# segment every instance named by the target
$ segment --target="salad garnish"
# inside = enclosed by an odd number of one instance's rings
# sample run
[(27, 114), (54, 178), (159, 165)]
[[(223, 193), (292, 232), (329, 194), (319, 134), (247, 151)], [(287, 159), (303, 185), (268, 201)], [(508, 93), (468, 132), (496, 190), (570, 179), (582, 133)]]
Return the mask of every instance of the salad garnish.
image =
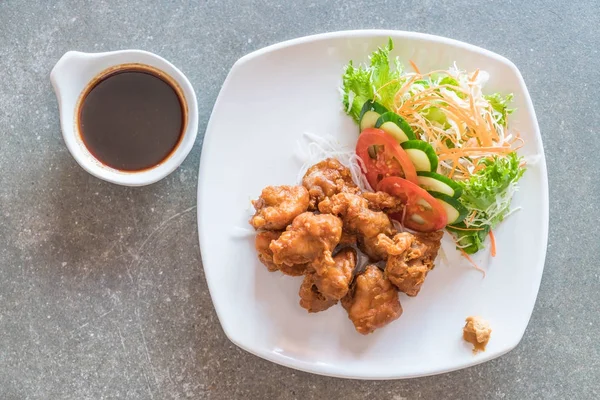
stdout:
[[(345, 68), (342, 78), (343, 105), (346, 112), (371, 137), (382, 134), (390, 136), (398, 144), (394, 148), (380, 140), (361, 140), (360, 155), (366, 167), (363, 171), (374, 190), (379, 190), (378, 183), (391, 176), (407, 180), (432, 194), (425, 203), (422, 195), (414, 198), (424, 207), (409, 207), (416, 215), (409, 223), (411, 229), (419, 230), (419, 224), (414, 222), (431, 213), (431, 196), (440, 203), (447, 214), (447, 230), (453, 235), (457, 247), (466, 257), (483, 249), (485, 240), (489, 236), (492, 256), (496, 254), (496, 245), (492, 230), (513, 211), (510, 204), (518, 182), (525, 170), (525, 162), (516, 152), (524, 144), (518, 132), (509, 128), (508, 116), (515, 110), (510, 107), (513, 94), (485, 93), (484, 88), (490, 74), (480, 69), (470, 72), (459, 69), (456, 64), (447, 69), (421, 73), (416, 64), (410, 60), (411, 70), (405, 70), (398, 57), (392, 58), (393, 42), (389, 39), (388, 44), (371, 53), (368, 63), (355, 65), (351, 60)], [(439, 218), (434, 223), (428, 219), (422, 222), (422, 232), (437, 225)], [(411, 186), (398, 181), (394, 190)], [(414, 164), (414, 170), (406, 168), (406, 157)], [(401, 218), (411, 218), (410, 214)]]

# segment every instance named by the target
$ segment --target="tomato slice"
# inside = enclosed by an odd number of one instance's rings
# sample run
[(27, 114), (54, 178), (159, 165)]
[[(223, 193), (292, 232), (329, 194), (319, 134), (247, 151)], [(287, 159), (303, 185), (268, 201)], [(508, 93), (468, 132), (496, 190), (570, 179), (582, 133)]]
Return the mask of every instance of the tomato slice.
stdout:
[(396, 141), (381, 129), (371, 128), (362, 131), (359, 137), (356, 147), (356, 154), (361, 158), (365, 165), (366, 171), (363, 171), (369, 183), (373, 189), (377, 188), (379, 182), (386, 177), (395, 176), (402, 177), (413, 183), (417, 184), (417, 176), (415, 168), (407, 154)]
[(394, 214), (389, 216), (399, 221), (406, 227), (413, 230), (421, 232), (432, 232), (444, 228), (447, 224), (447, 215), (441, 203), (432, 196), (425, 190), (408, 180), (397, 177), (387, 177), (380, 182), (377, 189), (388, 193), (394, 196), (402, 198), (406, 201), (405, 211), (403, 215)]

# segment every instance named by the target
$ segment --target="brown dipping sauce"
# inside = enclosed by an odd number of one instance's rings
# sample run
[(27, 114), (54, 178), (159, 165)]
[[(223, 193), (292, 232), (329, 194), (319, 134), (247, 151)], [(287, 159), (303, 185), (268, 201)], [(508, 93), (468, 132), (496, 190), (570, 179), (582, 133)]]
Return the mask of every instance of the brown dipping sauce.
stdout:
[(78, 124), (82, 140), (91, 154), (103, 164), (116, 169), (126, 171), (140, 171), (158, 165), (172, 153), (178, 145), (185, 129), (185, 104), (179, 91), (156, 71), (149, 67), (134, 65), (121, 67), (102, 76), (91, 85), (80, 104)]

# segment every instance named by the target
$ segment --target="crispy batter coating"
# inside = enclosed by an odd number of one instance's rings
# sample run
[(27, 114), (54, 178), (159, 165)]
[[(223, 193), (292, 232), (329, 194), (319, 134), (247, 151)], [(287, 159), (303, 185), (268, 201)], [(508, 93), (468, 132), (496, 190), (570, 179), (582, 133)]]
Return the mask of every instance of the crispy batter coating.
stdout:
[(278, 239), (282, 232), (274, 231), (261, 231), (256, 234), (255, 243), (255, 247), (258, 253), (258, 258), (267, 268), (271, 272), (279, 270), (278, 265), (273, 262), (273, 254), (269, 247), (271, 241)]
[(301, 264), (294, 264), (290, 265), (286, 264), (280, 264), (279, 267), (280, 272), (281, 272), (286, 275), (293, 276), (301, 276), (305, 274), (310, 271), (310, 263), (305, 263)]
[[(305, 276), (299, 290), (300, 306), (310, 313), (324, 311), (340, 301), (358, 332), (366, 335), (402, 316), (402, 309), (398, 296), (399, 290), (412, 297), (417, 295), (429, 270), (433, 269), (443, 233), (442, 231), (425, 234), (398, 233), (387, 214), (403, 213), (405, 200), (382, 192), (362, 193), (352, 179), (350, 170), (331, 157), (310, 167), (302, 179), (302, 186), (267, 186), (258, 199), (252, 202), (256, 211), (249, 223), (256, 229), (255, 246), (259, 259), (270, 272), (278, 271), (291, 276)], [(488, 338), (483, 342), (485, 331), (475, 331), (476, 321), (467, 319), (464, 334), (465, 339), (484, 348)], [(360, 273), (355, 272), (358, 257), (356, 246), (373, 261), (386, 261), (385, 273), (375, 265), (369, 265)]]
[(372, 251), (381, 255), (381, 259), (387, 260), (390, 255), (399, 255), (405, 252), (411, 245), (415, 237), (413, 234), (406, 232), (396, 234), (396, 235), (392, 238), (384, 234), (379, 234), (375, 239), (371, 241), (370, 246), (372, 246)]
[(370, 208), (376, 211), (383, 211), (387, 213), (402, 213), (404, 209), (405, 200), (398, 197), (393, 196), (385, 192), (377, 191), (379, 192), (366, 192), (362, 194), (363, 196), (368, 202)]
[(316, 214), (309, 212), (305, 212), (296, 217), (286, 231), (282, 233), (278, 239), (271, 242), (270, 249), (273, 253), (273, 261), (277, 264), (284, 264), (289, 265), (311, 263), (318, 260), (321, 265), (326, 266), (335, 265), (332, 256), (332, 252), (340, 240), (342, 233), (342, 222), (338, 217), (328, 214)]
[(310, 273), (305, 276), (299, 291), (300, 301), (299, 303), (301, 307), (305, 309), (310, 313), (314, 313), (326, 310), (337, 303), (339, 301), (325, 296), (319, 291), (315, 282), (315, 273)]
[(322, 200), (326, 198), (342, 192), (359, 193), (359, 189), (353, 181), (350, 170), (344, 166), (337, 160), (333, 158), (328, 158), (310, 167), (304, 176), (302, 182), (303, 186), (308, 190), (310, 197), (310, 208), (314, 210)]
[(356, 265), (357, 256), (355, 250), (351, 248), (344, 248), (333, 257), (335, 264), (332, 266), (321, 266), (318, 261), (312, 265), (316, 272), (315, 281), (317, 287), (322, 294), (327, 297), (332, 299), (339, 300), (347, 294), (352, 277), (353, 272)]
[(374, 211), (369, 208), (368, 201), (359, 195), (348, 193), (340, 193), (324, 200), (319, 205), (319, 210), (323, 213), (328, 213), (341, 216), (344, 223), (344, 231), (358, 234), (358, 240), (359, 248), (373, 260), (383, 260), (381, 251), (376, 251), (373, 244), (379, 234), (392, 235), (395, 231), (389, 218), (384, 212)]
[(267, 268), (271, 272), (280, 271), (284, 274), (292, 276), (300, 276), (306, 273), (309, 264), (306, 263), (302, 264), (294, 264), (290, 265), (282, 264), (276, 264), (273, 260), (273, 254), (269, 247), (272, 241), (278, 239), (282, 233), (281, 231), (260, 231), (256, 233), (255, 245), (259, 259)]
[[(405, 233), (401, 233), (394, 236), (393, 243), (389, 248), (393, 249), (395, 254), (390, 253), (387, 260), (385, 272), (386, 276), (400, 291), (405, 293), (409, 296), (416, 296), (419, 292), (424, 281), (429, 271), (434, 268), (434, 261), (437, 256), (441, 243), (441, 239), (443, 235), (443, 231), (419, 234), (413, 235)], [(397, 254), (402, 249), (406, 249), (398, 254)], [(412, 240), (408, 237), (412, 235)]]
[(250, 219), (250, 223), (255, 229), (278, 230), (283, 230), (286, 226), (292, 222), (294, 218), (308, 209), (309, 203), (309, 195), (307, 190), (302, 186), (267, 186), (262, 192), (258, 200), (251, 202), (256, 210), (255, 215)]
[(359, 333), (366, 335), (386, 325), (400, 317), (402, 310), (398, 297), (398, 291), (385, 277), (382, 271), (374, 265), (369, 265), (364, 272), (356, 277), (351, 289), (348, 293), (342, 300), (342, 305), (346, 310), (350, 319)]
[(355, 233), (351, 233), (344, 231), (343, 230), (342, 235), (342, 236), (338, 245), (344, 247), (349, 246), (353, 246), (357, 244), (357, 236)]

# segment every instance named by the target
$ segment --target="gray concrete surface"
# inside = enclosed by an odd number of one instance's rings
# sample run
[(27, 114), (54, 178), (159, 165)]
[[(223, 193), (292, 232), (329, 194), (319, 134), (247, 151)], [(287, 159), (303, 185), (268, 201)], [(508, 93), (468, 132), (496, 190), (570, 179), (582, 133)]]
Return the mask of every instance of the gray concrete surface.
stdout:
[[(574, 2), (544, 1), (377, 1), (204, 1), (3, 1), (0, 9), (0, 399), (391, 399), (591, 399), (600, 397), (600, 243), (595, 227), (599, 219), (600, 187), (596, 162), (600, 153), (600, 53), (600, 6), (596, 0)], [(550, 235), (546, 268), (535, 310), (523, 341), (514, 351), (489, 363), (450, 374), (406, 381), (368, 382), (342, 380), (301, 373), (263, 361), (233, 346), (225, 337), (216, 318), (203, 275), (196, 230), (196, 180), (203, 134), (211, 108), (230, 66), (243, 54), (282, 40), (321, 32), (361, 28), (387, 28), (428, 32), (467, 41), (507, 56), (519, 66), (529, 87), (543, 133), (550, 178)], [(103, 51), (137, 47), (161, 54), (181, 68), (195, 85), (200, 105), (200, 130), (195, 148), (182, 167), (165, 180), (146, 188), (131, 189), (108, 184), (85, 173), (72, 159), (61, 139), (56, 101), (48, 77), (53, 64), (68, 50)]]

